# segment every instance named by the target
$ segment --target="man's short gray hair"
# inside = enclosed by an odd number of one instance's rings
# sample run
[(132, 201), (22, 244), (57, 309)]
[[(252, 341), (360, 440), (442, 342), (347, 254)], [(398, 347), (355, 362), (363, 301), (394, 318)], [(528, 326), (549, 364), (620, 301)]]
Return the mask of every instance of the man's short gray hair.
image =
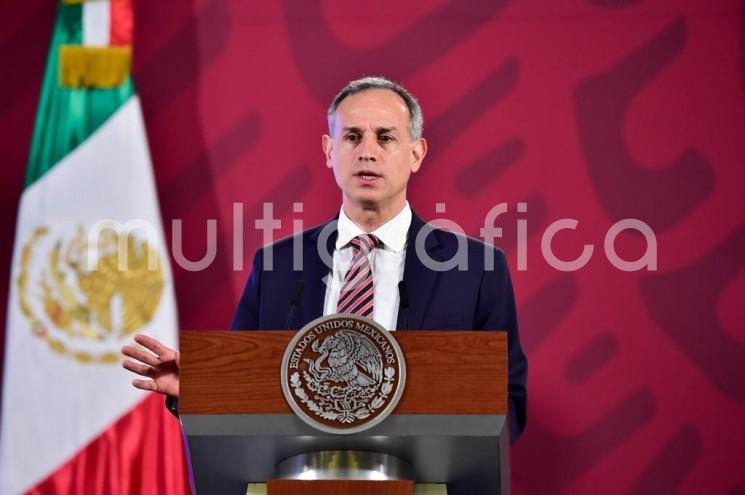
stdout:
[(335, 113), (342, 101), (349, 96), (368, 90), (377, 89), (384, 89), (392, 91), (399, 95), (404, 101), (409, 113), (409, 134), (412, 141), (421, 138), (423, 133), (423, 117), (421, 109), (418, 102), (415, 97), (400, 85), (386, 78), (378, 76), (379, 77), (365, 77), (350, 82), (336, 95), (328, 109), (327, 117), (329, 130), (329, 134), (333, 135), (335, 124)]

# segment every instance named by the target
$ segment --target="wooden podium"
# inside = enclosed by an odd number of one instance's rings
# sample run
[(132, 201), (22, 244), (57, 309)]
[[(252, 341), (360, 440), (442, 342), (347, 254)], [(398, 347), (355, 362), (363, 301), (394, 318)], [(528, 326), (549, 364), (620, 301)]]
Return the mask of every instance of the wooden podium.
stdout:
[(269, 482), (268, 495), (276, 494), (411, 493), (412, 483), (375, 482), (372, 489), (347, 481), (302, 481), (277, 479), (277, 467), (281, 461), (300, 454), (322, 451), (358, 451), (393, 455), (411, 464), (416, 483), (448, 483), (448, 495), (509, 494), (509, 435), (507, 421), (507, 341), (505, 332), (469, 331), (402, 331), (393, 333), (405, 356), (407, 371), (406, 387), (397, 408), (386, 420), (366, 431), (352, 435), (333, 435), (316, 430), (295, 416), (284, 399), (280, 383), (280, 364), (286, 347), (295, 331), (186, 331), (181, 333), (181, 378), (180, 415), (187, 438), (196, 489), (199, 494), (245, 494), (248, 482)]

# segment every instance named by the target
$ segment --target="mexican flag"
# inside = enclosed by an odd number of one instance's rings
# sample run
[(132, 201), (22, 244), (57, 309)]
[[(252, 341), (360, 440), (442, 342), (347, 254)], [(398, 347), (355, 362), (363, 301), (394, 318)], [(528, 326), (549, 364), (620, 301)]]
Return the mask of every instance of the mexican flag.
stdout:
[(0, 493), (120, 494), (127, 493), (189, 493), (179, 422), (167, 413), (160, 396), (136, 390), (131, 384), (133, 376), (122, 368), (119, 349), (141, 331), (173, 347), (177, 341), (177, 323), (173, 287), (140, 105), (130, 74), (133, 18), (131, 0), (66, 0), (59, 4), (38, 109), (24, 187), (19, 208), (10, 283), (0, 433)]

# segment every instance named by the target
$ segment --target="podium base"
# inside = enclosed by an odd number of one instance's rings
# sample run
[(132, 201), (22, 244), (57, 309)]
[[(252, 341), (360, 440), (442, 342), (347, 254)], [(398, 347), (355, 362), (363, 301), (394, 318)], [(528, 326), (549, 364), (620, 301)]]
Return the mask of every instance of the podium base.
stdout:
[(267, 495), (413, 495), (413, 480), (386, 480), (380, 481), (358, 480), (318, 480), (314, 481), (302, 480), (269, 480), (267, 484)]
[[(447, 495), (446, 484), (415, 484), (413, 495)], [(267, 483), (249, 483), (247, 486), (246, 495), (268, 495), (267, 487)]]

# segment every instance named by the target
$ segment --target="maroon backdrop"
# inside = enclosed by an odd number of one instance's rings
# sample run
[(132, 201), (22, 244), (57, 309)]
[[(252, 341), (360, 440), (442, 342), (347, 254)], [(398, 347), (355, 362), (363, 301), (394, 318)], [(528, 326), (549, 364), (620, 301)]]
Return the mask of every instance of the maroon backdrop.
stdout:
[[(226, 329), (250, 267), (250, 258), (262, 241), (254, 225), (264, 202), (273, 202), (283, 225), (278, 235), (290, 233), (293, 220), (302, 219), (306, 227), (329, 218), (339, 206), (339, 193), (319, 151), (327, 104), (336, 90), (353, 77), (382, 74), (401, 82), (421, 99), (430, 152), (409, 190), (413, 207), (425, 218), (449, 217), (475, 236), (490, 207), (507, 201), (511, 212), (499, 218), (519, 300), (523, 343), (530, 358), (529, 421), (525, 436), (512, 451), (515, 494), (575, 493), (745, 493), (745, 337), (742, 295), (745, 291), (745, 218), (743, 197), (745, 141), (745, 0), (573, 0), (546, 2), (439, 0), (408, 4), (394, 0), (351, 5), (340, 0), (267, 2), (162, 0), (136, 3), (135, 75), (145, 114), (164, 220), (184, 219), (185, 256), (198, 260), (205, 252), (206, 219), (218, 219), (218, 257), (209, 269), (197, 273), (174, 267), (181, 326), (186, 329)], [(15, 217), (53, 16), (54, 1), (1, 2), (0, 7), (0, 149), (2, 153), (0, 279), (7, 280)], [(624, 272), (614, 268), (603, 253), (603, 236), (614, 222), (630, 217), (641, 219), (654, 228), (659, 246), (659, 271)], [(578, 230), (559, 233), (555, 252), (566, 259), (576, 258), (584, 244), (595, 244), (595, 255), (584, 269), (565, 273), (550, 267), (541, 257), (540, 237), (550, 222), (563, 217), (578, 219)], [(244, 202), (245, 270), (233, 270), (232, 203)], [(516, 219), (528, 219), (528, 270), (516, 270)], [(632, 260), (645, 250), (641, 237), (627, 233), (618, 238), (618, 252)], [(7, 283), (0, 288), (0, 310), (5, 314)], [(528, 214), (514, 213), (517, 201), (528, 202)], [(292, 202), (305, 202), (304, 214), (292, 213)], [(445, 215), (434, 213), (437, 201), (448, 204)]]

